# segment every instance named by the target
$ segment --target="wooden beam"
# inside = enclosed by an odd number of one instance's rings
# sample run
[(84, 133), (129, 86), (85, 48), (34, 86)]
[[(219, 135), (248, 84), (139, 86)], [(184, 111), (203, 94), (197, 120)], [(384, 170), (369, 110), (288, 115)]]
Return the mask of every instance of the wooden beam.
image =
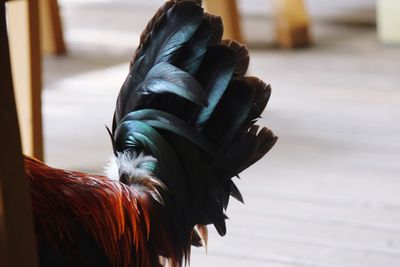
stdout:
[(206, 0), (204, 1), (207, 12), (216, 15), (221, 16), (224, 24), (224, 38), (228, 39), (232, 39), (243, 43), (244, 41), (241, 30), (240, 25), (240, 18), (237, 7), (236, 0)]
[(277, 25), (276, 27), (278, 42), (281, 47), (288, 48), (300, 47), (309, 45), (311, 43), (310, 39), (309, 26), (310, 22), (306, 8), (303, 0), (274, 0), (276, 11)]
[(7, 14), (11, 54), (12, 68), (20, 126), (22, 137), (22, 145), (24, 153), (43, 160), (43, 147), (42, 124), (41, 101), (41, 85), (42, 81), (41, 64), (41, 54), (39, 33), (38, 12), (38, 0), (32, 0), (22, 1), (20, 0), (7, 3)]
[(40, 28), (40, 32), (42, 48), (42, 51), (47, 54), (65, 54), (66, 50), (63, 34), (62, 25), (60, 17), (59, 8), (57, 0), (39, 0), (39, 8)]
[(0, 124), (2, 129), (0, 132), (0, 238), (0, 265), (13, 267), (22, 266), (34, 267), (39, 265), (37, 256), (29, 187), (28, 182), (24, 174), (24, 170), (16, 109), (14, 98), (7, 34), (5, 12), (5, 4), (1, 2), (0, 11), (0, 49), (1, 53), (0, 62), (0, 72), (3, 76), (0, 80)]

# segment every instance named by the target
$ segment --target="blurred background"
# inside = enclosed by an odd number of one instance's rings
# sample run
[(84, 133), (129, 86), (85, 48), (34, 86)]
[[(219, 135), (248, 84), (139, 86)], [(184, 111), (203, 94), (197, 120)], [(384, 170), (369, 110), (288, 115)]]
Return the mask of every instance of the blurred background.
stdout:
[[(208, 253), (203, 249), (193, 249), (191, 267), (207, 266), (296, 267), (400, 267), (400, 123), (400, 44), (385, 44), (377, 37), (376, 0), (307, 0), (305, 4), (309, 17), (310, 46), (298, 49), (282, 49), (276, 43), (276, 9), (272, 0), (243, 0), (238, 3), (243, 38), (250, 49), (251, 61), (249, 74), (258, 76), (273, 86), (272, 97), (260, 123), (273, 130), (281, 139), (267, 156), (243, 174), (238, 184), (245, 199), (245, 206), (232, 201), (227, 213), (229, 217), (227, 237), (220, 238), (211, 226)], [(127, 74), (129, 60), (137, 46), (140, 33), (163, 0), (59, 0), (65, 40), (68, 51), (65, 56), (45, 56), (43, 66), (43, 116), (45, 160), (50, 165), (62, 168), (100, 173), (112, 151), (105, 125), (110, 125), (117, 94)]]

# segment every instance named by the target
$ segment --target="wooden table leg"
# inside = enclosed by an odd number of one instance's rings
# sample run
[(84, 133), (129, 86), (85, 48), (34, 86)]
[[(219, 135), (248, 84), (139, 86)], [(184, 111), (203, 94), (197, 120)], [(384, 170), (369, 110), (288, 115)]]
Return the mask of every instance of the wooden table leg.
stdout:
[(0, 49), (1, 53), (0, 62), (0, 71), (1, 75), (0, 84), (0, 123), (1, 127), (0, 136), (0, 242), (0, 266), (22, 266), (33, 267), (38, 266), (38, 260), (37, 255), (29, 187), (28, 182), (24, 174), (24, 169), (21, 148), (16, 109), (15, 105), (11, 73), (5, 14), (5, 5), (2, 1), (0, 5)]
[(243, 43), (244, 42), (240, 26), (240, 18), (237, 7), (236, 0), (206, 0), (204, 1), (206, 9), (209, 13), (217, 15), (222, 17), (224, 25), (224, 38), (228, 39), (232, 39)]
[(66, 50), (63, 34), (62, 25), (59, 12), (59, 8), (57, 0), (39, 0), (39, 7), (40, 29), (41, 43), (42, 47), (42, 51), (47, 54), (65, 54)]
[(11, 49), (11, 57), (14, 85), (22, 139), (23, 150), (25, 154), (33, 156), (43, 161), (42, 111), (41, 110), (41, 84), (42, 80), (41, 63), (41, 52), (39, 36), (38, 9), (38, 0), (30, 0), (24, 1), (20, 0), (7, 3), (7, 13), (10, 45)]
[(306, 46), (310, 44), (310, 39), (309, 26), (310, 22), (305, 5), (303, 0), (274, 0), (276, 9), (277, 25), (277, 33), (278, 41), (280, 46), (286, 48), (292, 48), (297, 47)]

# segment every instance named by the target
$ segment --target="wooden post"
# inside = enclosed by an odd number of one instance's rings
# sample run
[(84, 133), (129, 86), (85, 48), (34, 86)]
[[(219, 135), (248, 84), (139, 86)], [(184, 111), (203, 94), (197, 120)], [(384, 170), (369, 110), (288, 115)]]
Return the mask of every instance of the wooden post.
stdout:
[(0, 6), (0, 49), (1, 53), (0, 62), (0, 72), (2, 76), (0, 80), (0, 123), (1, 127), (0, 136), (0, 239), (0, 265), (14, 267), (24, 266), (31, 267), (38, 266), (31, 203), (28, 182), (24, 174), (24, 170), (16, 109), (14, 97), (8, 45), (5, 12), (5, 5), (3, 0)]
[(206, 0), (204, 1), (206, 9), (209, 13), (221, 16), (224, 24), (224, 38), (228, 39), (232, 39), (243, 43), (244, 42), (240, 26), (240, 18), (237, 7), (236, 0)]
[(40, 34), (42, 47), (42, 51), (47, 54), (64, 54), (66, 51), (65, 43), (64, 41), (62, 27), (57, 0), (39, 0), (39, 7), (40, 29)]
[(277, 33), (278, 41), (281, 47), (288, 48), (298, 47), (305, 46), (310, 44), (309, 19), (303, 0), (274, 0), (276, 9), (277, 25)]
[(400, 0), (377, 0), (377, 18), (378, 34), (379, 38), (383, 43), (392, 44), (400, 44)]
[(11, 52), (11, 58), (17, 106), (22, 137), (22, 145), (24, 153), (43, 160), (43, 147), (42, 124), (41, 101), (41, 84), (42, 80), (41, 65), (41, 52), (39, 36), (38, 9), (38, 0), (28, 0), (24, 1), (20, 0), (7, 3), (7, 14)]

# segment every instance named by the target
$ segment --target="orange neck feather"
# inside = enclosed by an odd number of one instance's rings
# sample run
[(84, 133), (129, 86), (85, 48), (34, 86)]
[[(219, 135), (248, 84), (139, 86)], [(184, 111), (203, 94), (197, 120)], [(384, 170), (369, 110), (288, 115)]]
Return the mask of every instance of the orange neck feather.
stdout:
[(171, 228), (164, 210), (163, 206), (152, 197), (150, 191), (155, 188), (153, 184), (129, 187), (121, 183), (107, 179), (102, 176), (74, 172), (51, 168), (36, 160), (25, 157), (25, 164), (26, 173), (30, 181), (35, 220), (38, 238), (45, 238), (55, 249), (66, 242), (74, 242), (75, 227), (80, 227), (95, 239), (100, 248), (114, 266), (134, 266), (149, 267), (160, 266), (160, 257), (170, 262), (171, 266), (181, 266), (183, 259), (187, 257), (190, 249), (190, 240), (184, 245), (179, 245)]

